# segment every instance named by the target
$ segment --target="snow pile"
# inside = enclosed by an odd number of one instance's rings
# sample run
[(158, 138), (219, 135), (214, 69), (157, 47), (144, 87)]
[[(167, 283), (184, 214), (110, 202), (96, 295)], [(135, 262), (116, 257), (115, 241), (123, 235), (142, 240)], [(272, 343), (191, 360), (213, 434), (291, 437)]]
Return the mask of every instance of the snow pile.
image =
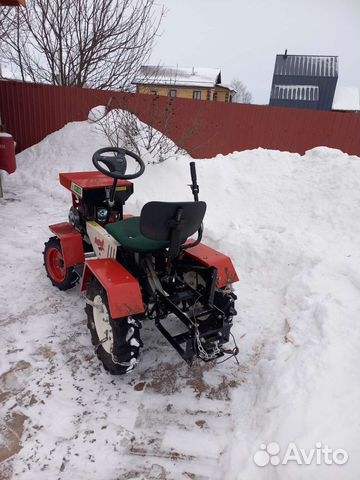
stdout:
[[(360, 419), (359, 354), (360, 260), (359, 256), (360, 220), (358, 212), (360, 200), (359, 159), (321, 146), (301, 155), (258, 149), (196, 161), (201, 199), (208, 203), (203, 242), (231, 256), (241, 280), (236, 286), (238, 314), (234, 331), (240, 350), (238, 367), (235, 363), (187, 367), (150, 324), (143, 329), (144, 352), (141, 366), (128, 377), (113, 379), (102, 371), (94, 355), (84, 321), (83, 302), (76, 289), (70, 292), (56, 292), (44, 274), (41, 256), (42, 245), (49, 235), (46, 225), (66, 220), (70, 194), (58, 184), (58, 171), (92, 170), (91, 154), (107, 142), (90, 122), (75, 122), (46, 138), (43, 142), (18, 155), (18, 171), (4, 180), (8, 200), (1, 203), (2, 240), (0, 248), (2, 323), (1, 349), (9, 353), (2, 358), (1, 374), (21, 361), (29, 363), (26, 377), (16, 380), (35, 402), (26, 402), (19, 393), (4, 400), (4, 411), (19, 411), (28, 417), (22, 448), (9, 465), (22, 479), (61, 478), (197, 479), (228, 480), (356, 479), (358, 474), (360, 453), (358, 440)], [(147, 200), (191, 200), (189, 157), (176, 156), (162, 163), (149, 164), (144, 175), (135, 181), (135, 192), (126, 204), (126, 212), (137, 213)], [(300, 465), (256, 466), (252, 458), (262, 443), (278, 442), (282, 455), (290, 441), (308, 452), (317, 442), (348, 451), (349, 459), (345, 465)]]
[(93, 107), (89, 112), (88, 117), (88, 122), (93, 123), (95, 123), (101, 121), (106, 115), (106, 107), (102, 105), (98, 105), (100, 106)]
[[(58, 173), (63, 172), (89, 171), (96, 170), (91, 160), (93, 154), (97, 149), (110, 146), (109, 136), (113, 146), (118, 144), (140, 155), (146, 164), (159, 163), (169, 156), (175, 157), (180, 150), (174, 143), (160, 132), (142, 122), (134, 115), (128, 112), (120, 110), (114, 110), (105, 116), (105, 106), (93, 107), (89, 114), (87, 122), (73, 122), (66, 125), (60, 130), (48, 136), (41, 142), (22, 152), (17, 157), (20, 167), (16, 173), (16, 177), (25, 183), (29, 183), (34, 187), (41, 190), (52, 198), (62, 199), (68, 203), (68, 192), (59, 186)], [(125, 132), (132, 128), (133, 133), (131, 140), (137, 148), (137, 152)], [(120, 127), (120, 134), (116, 132)], [(20, 168), (24, 164), (27, 168)], [(114, 134), (119, 135), (115, 139)]]

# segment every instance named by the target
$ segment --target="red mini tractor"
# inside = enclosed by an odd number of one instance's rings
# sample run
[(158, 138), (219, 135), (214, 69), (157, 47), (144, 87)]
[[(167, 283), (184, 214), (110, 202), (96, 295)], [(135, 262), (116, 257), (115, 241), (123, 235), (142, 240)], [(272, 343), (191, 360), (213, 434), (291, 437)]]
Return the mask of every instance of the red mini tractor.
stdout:
[[(153, 319), (157, 327), (184, 360), (191, 364), (194, 358), (198, 357), (205, 361), (213, 360), (226, 354), (235, 355), (238, 348), (226, 349), (235, 312), (234, 303), (236, 298), (231, 286), (238, 278), (230, 258), (201, 243), (202, 225), (207, 203), (198, 200), (198, 188), (194, 161), (190, 162), (194, 202), (168, 202), (151, 201), (143, 206), (140, 216), (124, 215), (123, 208), (126, 201), (133, 192), (133, 184), (129, 181), (144, 174), (145, 166), (141, 158), (128, 150), (108, 147), (98, 150), (93, 156), (93, 162), (98, 172), (60, 173), (60, 183), (72, 192), (72, 204), (69, 214), (69, 222), (49, 226), (54, 235), (45, 243), (44, 258), (45, 267), (52, 284), (61, 290), (72, 289), (80, 278), (81, 291), (85, 293), (87, 320), (95, 350), (106, 370), (113, 374), (123, 374), (133, 369), (138, 362), (141, 346), (140, 329), (144, 320)], [(128, 162), (132, 158), (140, 167), (136, 173), (126, 174)], [(197, 240), (188, 239), (197, 232)]]

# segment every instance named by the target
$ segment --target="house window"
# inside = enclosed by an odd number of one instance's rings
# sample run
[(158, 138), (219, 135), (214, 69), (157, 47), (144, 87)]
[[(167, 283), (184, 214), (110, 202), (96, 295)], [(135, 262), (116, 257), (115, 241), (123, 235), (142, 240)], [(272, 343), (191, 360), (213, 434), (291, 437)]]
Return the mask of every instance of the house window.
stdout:
[(206, 100), (211, 100), (211, 90), (207, 90), (207, 95)]
[(217, 101), (218, 100), (218, 96), (217, 92), (214, 92), (213, 95), (213, 101)]
[(201, 91), (193, 91), (193, 99), (197, 100), (201, 100)]
[(226, 92), (225, 95), (225, 102), (229, 102), (229, 93)]
[(170, 90), (169, 91), (169, 96), (175, 98), (177, 95), (177, 90), (173, 89), (172, 89)]

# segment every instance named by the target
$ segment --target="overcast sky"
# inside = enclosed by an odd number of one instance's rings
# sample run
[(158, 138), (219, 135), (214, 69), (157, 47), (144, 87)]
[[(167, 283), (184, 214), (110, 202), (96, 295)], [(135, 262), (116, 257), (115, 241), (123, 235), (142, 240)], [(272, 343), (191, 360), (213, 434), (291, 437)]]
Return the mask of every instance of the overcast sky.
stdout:
[(161, 27), (162, 33), (158, 39), (151, 58), (152, 64), (221, 68), (223, 83), (230, 83), (234, 77), (241, 79), (253, 94), (255, 103), (268, 103), (276, 53), (283, 53), (286, 47), (290, 54), (339, 55), (339, 76), (338, 85), (360, 87), (360, 0), (157, 0), (168, 10)]

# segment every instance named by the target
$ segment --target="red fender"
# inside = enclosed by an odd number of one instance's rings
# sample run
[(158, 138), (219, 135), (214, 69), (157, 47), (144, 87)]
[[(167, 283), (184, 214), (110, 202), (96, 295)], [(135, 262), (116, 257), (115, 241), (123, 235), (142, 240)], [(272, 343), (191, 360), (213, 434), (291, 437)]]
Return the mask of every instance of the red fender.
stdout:
[(81, 234), (68, 222), (63, 222), (65, 223), (61, 223), (49, 226), (49, 229), (60, 239), (64, 262), (66, 268), (74, 266), (74, 265), (84, 263), (85, 258), (84, 254), (83, 241)]
[(201, 243), (200, 244), (185, 251), (184, 255), (194, 260), (207, 267), (215, 267), (218, 271), (217, 287), (222, 288), (229, 284), (236, 282), (239, 280), (231, 259), (227, 256)]
[(92, 277), (96, 277), (99, 282), (105, 289), (107, 294), (111, 315), (113, 319), (143, 313), (145, 309), (143, 304), (140, 286), (136, 279), (119, 263), (114, 259), (107, 258), (105, 259), (95, 259), (86, 261), (81, 284), (81, 291), (85, 291), (89, 281)]

